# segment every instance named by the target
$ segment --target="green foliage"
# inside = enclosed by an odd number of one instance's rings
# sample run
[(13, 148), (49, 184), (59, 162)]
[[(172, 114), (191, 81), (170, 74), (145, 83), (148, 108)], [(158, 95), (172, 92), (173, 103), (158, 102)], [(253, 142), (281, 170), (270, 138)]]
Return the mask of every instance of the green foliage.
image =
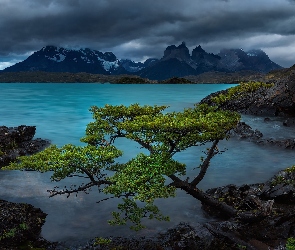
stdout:
[(141, 224), (141, 219), (145, 217), (149, 219), (156, 219), (160, 221), (169, 221), (169, 217), (165, 216), (162, 215), (158, 207), (152, 203), (147, 203), (142, 207), (139, 206), (137, 202), (133, 199), (123, 198), (123, 203), (119, 204), (117, 208), (121, 211), (119, 212), (113, 212), (112, 214), (113, 216), (113, 220), (108, 221), (110, 225), (125, 225), (129, 221), (134, 225), (130, 226), (130, 228), (136, 231), (137, 231), (146, 227), (145, 226)]
[(227, 90), (226, 94), (220, 94), (217, 96), (211, 98), (212, 101), (218, 105), (225, 103), (230, 100), (238, 99), (249, 93), (253, 93), (259, 89), (264, 88), (269, 88), (273, 86), (273, 84), (269, 84), (261, 82), (248, 82), (246, 83), (241, 83), (237, 86), (230, 88)]
[(276, 177), (271, 181), (272, 186), (275, 186), (281, 184), (288, 184), (295, 185), (295, 165), (290, 167), (289, 167), (284, 170), (281, 174), (276, 175)]
[(291, 166), (290, 168), (286, 168), (285, 170), (288, 174), (295, 173), (295, 165)]
[(7, 238), (11, 238), (15, 237), (15, 235), (18, 231), (22, 230), (26, 230), (28, 229), (28, 225), (26, 223), (22, 223), (17, 226), (19, 227), (13, 228), (11, 229), (3, 232), (0, 236), (0, 241)]
[(84, 147), (68, 144), (60, 148), (59, 148), (54, 145), (47, 148), (43, 151), (37, 154), (30, 156), (22, 156), (18, 158), (21, 162), (17, 163), (12, 163), (4, 169), (10, 169), (19, 170), (26, 169), (35, 170), (41, 172), (53, 171), (51, 178), (52, 181), (59, 181), (69, 176), (76, 174), (81, 174), (85, 173), (83, 169), (87, 169), (89, 173), (95, 176), (99, 174), (101, 169), (107, 169), (114, 163), (114, 159), (122, 155), (122, 152), (113, 146), (99, 147), (88, 145)]
[(28, 229), (28, 225), (25, 223), (21, 223), (19, 226), (21, 230), (25, 230)]
[(286, 246), (286, 250), (295, 250), (295, 238), (291, 237), (292, 238), (288, 238), (287, 241)]
[(101, 245), (107, 245), (111, 243), (113, 241), (110, 239), (104, 238), (102, 237), (98, 237), (100, 238), (95, 238), (94, 246)]
[(3, 231), (5, 232), (1, 234), (3, 235), (0, 235), (0, 241), (7, 238), (12, 238), (14, 237), (16, 232), (17, 232), (17, 228), (13, 228), (7, 231)]
[(247, 249), (247, 247), (243, 245), (239, 244), (237, 245), (238, 249), (244, 250), (242, 249)]
[[(186, 174), (186, 165), (173, 159), (175, 154), (193, 146), (198, 146), (210, 142), (217, 142), (227, 137), (227, 131), (235, 127), (241, 116), (234, 112), (219, 110), (204, 104), (187, 109), (182, 112), (165, 112), (166, 106), (141, 106), (137, 103), (129, 106), (119, 106), (105, 105), (105, 107), (91, 107), (94, 120), (87, 125), (85, 137), (80, 140), (88, 144), (84, 146), (76, 146), (69, 144), (59, 148), (54, 145), (35, 155), (19, 157), (19, 163), (13, 163), (4, 169), (29, 169), (43, 172), (52, 171), (51, 181), (59, 181), (67, 177), (76, 176), (81, 176), (89, 178), (89, 182), (73, 189), (52, 190), (51, 195), (76, 193), (89, 190), (93, 186), (97, 186), (100, 192), (120, 198), (124, 201), (118, 205), (118, 212), (113, 212), (113, 219), (110, 224), (120, 224), (132, 223), (131, 228), (138, 230), (144, 227), (141, 223), (142, 218), (165, 220), (170, 219), (162, 214), (154, 203), (156, 199), (174, 197), (176, 189), (174, 185), (167, 185), (167, 178), (174, 180)], [(124, 153), (116, 148), (115, 144), (116, 138), (125, 138), (138, 143), (142, 148), (146, 149), (145, 153), (142, 152), (125, 163), (118, 163), (117, 159)], [(208, 158), (201, 160), (202, 164), (207, 164), (214, 154), (213, 148)], [(204, 166), (201, 170), (205, 173)]]

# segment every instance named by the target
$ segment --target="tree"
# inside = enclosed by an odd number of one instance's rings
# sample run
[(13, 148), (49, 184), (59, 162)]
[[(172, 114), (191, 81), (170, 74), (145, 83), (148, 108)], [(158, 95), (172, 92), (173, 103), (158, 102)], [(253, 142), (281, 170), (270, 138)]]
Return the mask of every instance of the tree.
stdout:
[[(219, 141), (227, 138), (228, 131), (235, 127), (241, 116), (237, 113), (218, 109), (218, 107), (211, 107), (205, 104), (197, 105), (193, 108), (186, 109), (182, 112), (165, 112), (166, 106), (141, 106), (137, 103), (128, 107), (107, 105), (103, 107), (90, 107), (94, 120), (87, 125), (86, 134), (81, 140), (87, 146), (77, 146), (69, 144), (59, 148), (53, 145), (35, 155), (20, 157), (18, 163), (13, 163), (5, 169), (29, 169), (42, 172), (53, 171), (51, 181), (59, 181), (67, 177), (80, 176), (88, 178), (88, 183), (61, 189), (50, 190), (50, 196), (61, 194), (69, 195), (80, 192), (88, 192), (90, 188), (97, 187), (100, 192), (113, 195), (113, 197), (122, 198), (122, 203), (118, 205), (118, 211), (113, 213), (111, 224), (125, 224), (130, 220), (133, 229), (137, 230), (143, 227), (141, 219), (145, 217), (150, 219), (169, 220), (162, 214), (154, 203), (155, 199), (173, 197), (177, 188), (183, 189), (189, 194), (205, 203), (218, 207), (232, 216), (238, 212), (224, 203), (215, 200), (197, 187), (205, 175), (211, 160), (219, 151), (217, 146)], [(201, 160), (195, 176), (185, 179), (186, 165), (173, 159), (174, 155), (188, 148), (207, 144), (209, 146), (205, 155)], [(118, 138), (125, 138), (138, 143), (145, 151), (140, 153), (135, 157), (124, 163), (118, 163), (117, 159), (123, 155), (122, 151), (116, 148), (115, 143)]]

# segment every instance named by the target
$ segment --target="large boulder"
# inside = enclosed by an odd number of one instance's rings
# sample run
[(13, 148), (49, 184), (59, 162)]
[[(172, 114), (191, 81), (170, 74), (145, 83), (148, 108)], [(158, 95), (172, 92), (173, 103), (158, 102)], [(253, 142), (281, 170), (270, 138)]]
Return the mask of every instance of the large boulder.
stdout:
[(264, 199), (274, 199), (276, 202), (284, 204), (295, 204), (295, 166), (293, 166), (281, 171), (273, 177), (267, 182), (265, 183), (264, 187), (261, 192), (260, 196)]

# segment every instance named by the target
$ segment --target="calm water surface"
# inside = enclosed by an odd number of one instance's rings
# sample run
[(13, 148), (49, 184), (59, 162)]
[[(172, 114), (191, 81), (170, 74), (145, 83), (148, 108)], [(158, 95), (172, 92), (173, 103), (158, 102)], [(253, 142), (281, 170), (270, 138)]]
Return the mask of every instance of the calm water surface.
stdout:
[[(0, 125), (10, 126), (27, 125), (35, 125), (37, 129), (36, 137), (47, 139), (60, 146), (69, 143), (80, 145), (79, 138), (83, 136), (87, 124), (92, 120), (89, 108), (94, 105), (101, 106), (107, 104), (118, 105), (122, 104), (127, 105), (134, 103), (153, 105), (170, 105), (169, 110), (181, 111), (184, 107), (191, 107), (197, 102), (210, 93), (227, 88), (233, 85), (220, 84), (184, 85), (126, 85), (104, 84), (12, 84), (0, 83)], [(42, 233), (46, 239), (56, 241), (69, 241), (82, 240), (96, 236), (121, 235), (136, 235), (126, 227), (110, 227), (106, 221), (111, 218), (110, 211), (115, 210), (117, 201), (113, 200), (98, 204), (94, 203), (103, 197), (94, 192), (88, 195), (81, 194), (76, 197), (67, 198), (63, 196), (48, 198), (47, 190), (57, 185), (49, 180), (49, 173), (42, 174), (33, 172), (17, 171), (0, 171), (0, 198), (18, 202), (27, 202), (39, 207), (48, 214)], [(248, 142), (232, 139), (220, 143), (219, 148), (227, 149), (225, 153), (214, 158), (207, 174), (200, 187), (204, 189), (232, 183), (237, 184), (261, 182), (266, 180), (279, 170), (295, 163), (294, 152), (271, 147), (262, 147)], [(147, 229), (137, 233), (139, 235), (148, 235), (175, 225), (182, 221), (190, 222), (192, 224), (209, 220), (202, 212), (198, 201), (180, 191), (177, 198), (166, 199), (158, 202), (159, 206), (171, 217), (171, 222), (147, 221)], [(270, 123), (263, 123), (263, 117), (246, 116), (242, 118), (253, 127), (259, 129), (269, 137), (295, 137), (294, 130), (283, 127), (280, 120), (275, 120)], [(192, 148), (175, 157), (188, 165), (188, 175), (194, 175), (194, 167), (198, 166), (202, 148)], [(131, 145), (122, 139), (117, 146), (126, 152), (123, 160), (134, 156), (139, 150), (135, 144)], [(79, 180), (72, 179), (64, 181), (61, 185), (68, 185)]]

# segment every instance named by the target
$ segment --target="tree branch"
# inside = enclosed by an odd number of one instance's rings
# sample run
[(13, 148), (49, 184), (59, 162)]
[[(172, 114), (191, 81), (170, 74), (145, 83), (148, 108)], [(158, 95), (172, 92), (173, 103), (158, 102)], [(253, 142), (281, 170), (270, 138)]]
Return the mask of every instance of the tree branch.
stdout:
[(56, 189), (51, 190), (47, 190), (47, 192), (51, 192), (50, 193), (49, 197), (52, 197), (58, 195), (67, 194), (68, 196), (66, 197), (68, 197), (73, 193), (77, 193), (81, 191), (84, 191), (92, 187), (92, 186), (96, 186), (98, 184), (91, 182), (82, 186), (80, 186), (77, 188), (69, 190), (70, 189), (64, 189), (60, 191), (54, 190)]
[(85, 168), (80, 166), (81, 167), (77, 167), (84, 172), (89, 178), (93, 183), (96, 182), (96, 181), (91, 173)]
[(102, 185), (109, 185), (114, 184), (111, 182), (106, 180), (102, 180), (96, 181), (94, 179), (94, 182), (90, 182), (84, 185), (82, 185), (77, 188), (72, 189), (72, 187), (69, 191), (69, 189), (65, 189), (58, 191), (54, 189), (52, 190), (47, 190), (47, 192), (51, 192), (50, 193), (49, 197), (52, 197), (58, 195), (67, 194), (68, 196), (66, 197), (68, 197), (73, 193), (77, 193), (82, 191), (86, 192), (86, 190), (94, 186), (100, 187)]
[(213, 143), (207, 154), (207, 156), (206, 158), (201, 165), (200, 168), (201, 169), (197, 177), (195, 177), (193, 181), (189, 184), (191, 185), (195, 187), (199, 184), (199, 183), (204, 177), (206, 173), (210, 163), (211, 158), (215, 155), (215, 151), (218, 143), (219, 141), (219, 139), (216, 139)]
[(113, 196), (102, 199), (96, 202), (97, 203), (99, 203), (110, 199), (117, 198), (125, 197), (128, 198), (131, 196), (135, 196), (135, 193), (131, 192), (127, 192), (129, 193), (119, 195), (117, 196)]
[(153, 149), (151, 145), (148, 143), (146, 143), (138, 138), (133, 140), (142, 146), (142, 147), (147, 149), (148, 151), (152, 153)]

